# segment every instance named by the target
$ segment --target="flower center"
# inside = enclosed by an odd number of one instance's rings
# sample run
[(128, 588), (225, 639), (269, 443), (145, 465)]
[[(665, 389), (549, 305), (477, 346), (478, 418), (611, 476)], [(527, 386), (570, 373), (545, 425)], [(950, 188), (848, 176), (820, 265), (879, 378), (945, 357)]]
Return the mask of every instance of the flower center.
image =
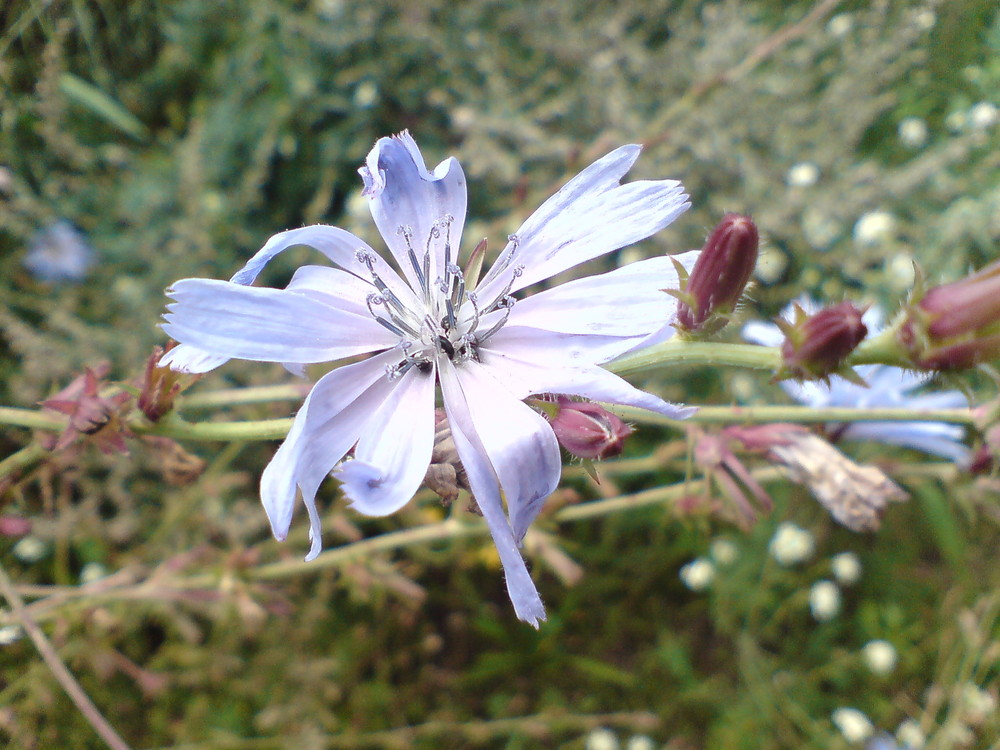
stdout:
[(423, 371), (431, 371), (437, 358), (443, 356), (457, 364), (470, 360), (479, 361), (479, 347), (499, 331), (507, 321), (515, 301), (510, 292), (515, 279), (523, 273), (523, 266), (514, 266), (509, 281), (499, 294), (485, 303), (477, 298), (476, 292), (467, 290), (463, 271), (453, 262), (450, 232), (454, 217), (446, 215), (433, 223), (424, 242), (422, 252), (418, 252), (412, 227), (399, 226), (396, 233), (403, 237), (407, 248), (407, 256), (415, 281), (412, 285), (418, 304), (406, 306), (375, 271), (375, 258), (367, 251), (359, 250), (356, 257), (368, 269), (377, 292), (367, 295), (367, 306), (374, 320), (398, 337), (402, 358), (398, 364), (386, 367), (389, 379), (397, 378), (414, 366)]

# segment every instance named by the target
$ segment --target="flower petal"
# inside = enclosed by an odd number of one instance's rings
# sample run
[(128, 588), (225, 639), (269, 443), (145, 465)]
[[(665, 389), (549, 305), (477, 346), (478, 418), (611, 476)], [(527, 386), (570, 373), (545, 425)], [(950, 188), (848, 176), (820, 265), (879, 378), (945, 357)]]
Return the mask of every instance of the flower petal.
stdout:
[(178, 341), (216, 355), (261, 361), (296, 363), (322, 362), (391, 347), (398, 342), (398, 338), (377, 324), (372, 317), (349, 313), (305, 295), (285, 290), (244, 286), (230, 282), (202, 279), (185, 279), (175, 283), (168, 293), (177, 301), (169, 306), (163, 331)]
[[(402, 272), (415, 290), (422, 286), (410, 258), (406, 239), (401, 230), (405, 227), (412, 237), (412, 247), (418, 264), (422, 264), (425, 252), (429, 249), (430, 282), (443, 275), (445, 262), (455, 263), (466, 216), (467, 192), (465, 177), (459, 162), (453, 157), (441, 162), (432, 173), (427, 170), (424, 160), (413, 138), (405, 131), (393, 137), (379, 139), (367, 157), (365, 165), (359, 171), (365, 183), (364, 194), (370, 198), (371, 213), (378, 228)], [(446, 261), (446, 245), (451, 256)], [(440, 226), (444, 220), (449, 226)]]
[(367, 300), (370, 294), (378, 294), (378, 290), (372, 282), (336, 268), (309, 265), (298, 268), (287, 286), (286, 291), (295, 292), (314, 299), (332, 307), (364, 317), (370, 317)]
[[(370, 280), (373, 270), (395, 294), (408, 305), (417, 302), (409, 288), (392, 268), (365, 242), (351, 233), (337, 227), (322, 225), (312, 225), (276, 234), (271, 237), (263, 247), (230, 280), (236, 284), (251, 285), (270, 260), (286, 249), (297, 246), (312, 247), (326, 256), (334, 265), (364, 280)], [(368, 258), (373, 265), (371, 272), (360, 256)]]
[(513, 292), (586, 261), (646, 238), (668, 225), (690, 206), (680, 183), (673, 180), (639, 181), (622, 185), (620, 180), (638, 157), (639, 147), (633, 145), (617, 149), (588, 167), (551, 198), (521, 226), (501, 255), (477, 291), (483, 301), (495, 299), (509, 283)]
[(338, 368), (326, 374), (315, 385), (296, 416), (288, 435), (263, 473), (261, 480), (261, 498), (276, 538), (283, 540), (286, 536), (291, 522), (297, 487), (301, 490), (310, 519), (310, 536), (313, 546), (306, 560), (314, 558), (321, 549), (319, 519), (315, 504), (315, 495), (322, 481), (357, 441), (373, 413), (389, 396), (397, 385), (385, 378), (385, 367), (398, 361), (398, 352), (389, 351), (360, 362)]
[(674, 264), (675, 259), (687, 269), (692, 268), (700, 251), (692, 251), (678, 256), (661, 256), (633, 263), (610, 272), (568, 282), (518, 301), (512, 309), (507, 325), (519, 325), (564, 333), (627, 337), (655, 337), (647, 345), (673, 336), (672, 322), (678, 305), (677, 299), (662, 290), (679, 288), (679, 280)]
[(439, 374), (444, 402), (452, 435), (477, 504), (484, 516), (498, 552), (505, 573), (508, 592), (518, 618), (538, 628), (538, 622), (546, 619), (544, 607), (529, 573), (503, 509), (497, 478), (476, 428), (454, 366), (446, 360), (440, 364)]
[(620, 377), (600, 367), (587, 362), (585, 357), (570, 358), (571, 365), (567, 366), (563, 355), (567, 348), (566, 341), (575, 342), (599, 337), (574, 336), (521, 328), (504, 338), (505, 328), (480, 349), (481, 361), (515, 398), (522, 399), (530, 395), (549, 393), (579, 396), (596, 401), (626, 405), (647, 409), (674, 419), (685, 419), (696, 411), (696, 407), (685, 407), (667, 402), (654, 395), (636, 388)]
[(910, 448), (961, 463), (967, 461), (970, 453), (968, 447), (962, 443), (964, 430), (956, 425), (927, 422), (867, 422), (848, 424), (839, 437), (845, 440), (858, 441), (875, 441)]
[(358, 440), (353, 459), (343, 464), (336, 474), (353, 508), (369, 516), (383, 516), (395, 512), (410, 500), (422, 483), (430, 463), (434, 442), (435, 376), (412, 366), (400, 379), (393, 391), (372, 415)]
[(550, 425), (543, 417), (512, 394), (492, 375), (490, 369), (473, 361), (468, 361), (456, 370), (459, 383), (466, 400), (473, 425), (500, 482), (507, 505), (515, 540), (520, 542), (548, 496), (557, 488), (561, 474), (561, 455), (557, 440)]
[(194, 374), (201, 374), (213, 370), (229, 361), (229, 357), (221, 357), (205, 351), (196, 347), (184, 344), (180, 344), (161, 356), (157, 366), (168, 367), (176, 371)]

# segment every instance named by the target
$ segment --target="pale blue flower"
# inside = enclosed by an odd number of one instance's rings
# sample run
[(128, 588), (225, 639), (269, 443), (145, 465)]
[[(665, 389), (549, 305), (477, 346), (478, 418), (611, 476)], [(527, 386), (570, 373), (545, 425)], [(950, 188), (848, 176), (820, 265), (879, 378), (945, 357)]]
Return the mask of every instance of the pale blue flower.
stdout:
[[(459, 162), (451, 157), (429, 172), (414, 140), (405, 133), (378, 141), (360, 171), (374, 220), (391, 253), (392, 265), (351, 233), (331, 226), (311, 226), (276, 234), (229, 282), (188, 278), (174, 283), (164, 331), (182, 343), (161, 360), (175, 369), (204, 373), (231, 358), (279, 362), (298, 372), (307, 364), (370, 354), (368, 359), (335, 368), (313, 386), (286, 439), (261, 477), (261, 496), (276, 538), (286, 538), (298, 490), (310, 515), (311, 559), (321, 552), (320, 523), (314, 495), (333, 469), (353, 507), (370, 516), (388, 515), (408, 502), (423, 480), (433, 448), (435, 399), (438, 386), (462, 464), (500, 555), (517, 616), (537, 626), (545, 611), (518, 548), (528, 527), (560, 480), (561, 455), (548, 421), (522, 401), (533, 394), (558, 393), (642, 407), (676, 418), (691, 412), (642, 391), (598, 366), (628, 351), (671, 337), (675, 301), (660, 290), (678, 285), (671, 257), (655, 257), (600, 275), (573, 281), (515, 302), (513, 295), (526, 287), (651, 235), (669, 224), (689, 206), (679, 182), (665, 180), (619, 183), (638, 157), (639, 146), (620, 147), (587, 168), (552, 197), (517, 230), (483, 279), (476, 285), (456, 265), (466, 214), (466, 182)], [(249, 286), (275, 254), (295, 245), (312, 246), (334, 265), (300, 267), (284, 290)], [(690, 268), (696, 254), (684, 254), (681, 261)]]
[[(912, 393), (927, 384), (927, 375), (888, 365), (863, 365), (854, 368), (869, 387), (854, 383), (833, 374), (828, 382), (784, 380), (779, 384), (795, 401), (816, 408), (840, 407), (859, 408), (904, 408), (918, 410), (962, 408), (969, 404), (960, 391), (945, 391)], [(937, 422), (855, 422), (836, 427), (836, 434), (843, 440), (880, 442), (914, 449), (961, 463), (968, 460), (969, 450), (963, 442), (964, 430), (961, 426)], [(746, 340), (766, 346), (780, 346), (785, 337), (775, 324), (755, 321), (745, 325), (741, 333)], [(869, 330), (869, 337), (875, 335), (883, 326), (882, 312), (874, 307), (865, 312), (864, 321)], [(810, 299), (799, 299), (798, 304), (807, 312), (819, 309), (819, 305)], [(787, 306), (781, 316), (791, 320), (793, 307)]]
[(29, 249), (22, 262), (25, 268), (37, 279), (48, 282), (75, 282), (82, 281), (95, 261), (95, 253), (79, 230), (68, 220), (59, 220), (35, 233), (30, 242)]

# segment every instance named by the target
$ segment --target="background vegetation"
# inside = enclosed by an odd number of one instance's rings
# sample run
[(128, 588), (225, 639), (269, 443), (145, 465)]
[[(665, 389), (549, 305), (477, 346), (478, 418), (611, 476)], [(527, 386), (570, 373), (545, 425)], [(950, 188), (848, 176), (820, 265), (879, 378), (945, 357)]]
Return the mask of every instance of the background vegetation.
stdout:
[[(693, 197), (693, 210), (627, 258), (696, 248), (725, 210), (752, 213), (767, 240), (749, 316), (770, 316), (802, 291), (897, 307), (912, 283), (911, 260), (942, 281), (995, 258), (1000, 229), (1000, 129), (985, 117), (1000, 88), (1000, 18), (990, 0), (835, 2), (468, 0), (160, 1), (11, 0), (0, 7), (0, 404), (32, 406), (103, 360), (116, 380), (134, 380), (162, 334), (157, 327), (167, 284), (187, 275), (226, 278), (275, 231), (315, 221), (342, 225), (375, 242), (355, 172), (377, 137), (410, 128), (431, 163), (456, 154), (470, 179), (468, 243), (489, 235), (495, 248), (557, 186), (591, 160), (623, 142), (646, 143), (635, 177), (680, 177)], [(703, 496), (573, 523), (539, 522), (550, 544), (531, 558), (550, 617), (538, 633), (514, 619), (490, 542), (478, 537), (380, 551), (267, 582), (248, 574), (260, 563), (298, 559), (306, 550), (302, 522), (284, 545), (270, 539), (255, 485), (276, 444), (186, 443), (182, 454), (136, 439), (127, 458), (81, 447), (3, 487), (0, 514), (31, 519), (30, 536), (0, 538), (0, 559), (25, 597), (47, 597), (32, 612), (87, 693), (133, 748), (573, 747), (639, 734), (674, 750), (848, 747), (829, 717), (837, 707), (855, 706), (888, 732), (914, 718), (936, 748), (995, 747), (1000, 721), (988, 708), (1000, 678), (997, 485), (885, 446), (850, 446), (853, 455), (882, 464), (910, 490), (914, 500), (891, 511), (880, 534), (862, 537), (839, 527), (799, 488), (775, 484), (776, 509), (747, 532), (734, 526)], [(0, 737), (16, 748), (103, 747), (25, 637), (0, 647)], [(554, 505), (657, 486), (684, 477), (685, 435), (649, 426), (632, 441), (625, 460), (657, 455), (638, 470), (609, 468), (599, 488), (572, 468)], [(696, 403), (785, 402), (780, 390), (745, 372), (677, 369), (652, 386), (669, 398)], [(429, 495), (390, 519), (368, 520), (345, 510), (333, 482), (323, 489), (329, 546), (410, 528), (445, 512)], [(811, 584), (831, 576), (831, 557), (855, 552), (863, 570), (834, 619), (817, 623), (808, 606)], [(54, 254), (93, 253), (85, 278), (53, 280), (28, 259), (52, 237), (38, 234), (65, 219), (81, 233)], [(737, 552), (704, 592), (687, 589), (677, 572), (721, 537)], [(791, 520), (813, 535), (816, 553), (798, 566), (781, 567), (767, 551), (776, 528)], [(234, 362), (200, 382), (198, 390), (294, 381), (282, 369)], [(873, 674), (860, 650), (875, 638), (892, 642), (899, 661), (887, 674)], [(874, 237), (855, 231), (860, 218), (875, 211), (890, 215), (889, 227)], [(9, 455), (33, 440), (28, 430), (3, 428), (0, 455)], [(294, 405), (283, 401), (235, 411), (246, 418), (287, 416)], [(280, 283), (305, 256), (282, 258), (265, 282)], [(908, 117), (927, 125), (923, 143), (900, 137)], [(179, 477), (170, 470), (201, 462), (201, 474)], [(979, 715), (970, 707), (969, 684), (981, 687)]]

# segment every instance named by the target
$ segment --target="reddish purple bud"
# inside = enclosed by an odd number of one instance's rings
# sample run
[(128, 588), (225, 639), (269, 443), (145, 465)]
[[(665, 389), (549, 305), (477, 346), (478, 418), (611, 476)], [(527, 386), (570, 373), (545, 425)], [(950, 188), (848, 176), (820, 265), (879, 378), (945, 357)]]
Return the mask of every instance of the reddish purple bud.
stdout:
[(785, 374), (800, 378), (823, 378), (837, 371), (847, 357), (867, 335), (867, 328), (862, 319), (863, 311), (850, 302), (846, 301), (807, 316), (799, 307), (796, 311), (796, 321), (792, 323), (778, 321), (787, 338), (781, 347)]
[(574, 401), (560, 395), (556, 402), (559, 411), (548, 420), (560, 444), (571, 454), (577, 457), (587, 459), (603, 459), (619, 455), (623, 450), (625, 440), (632, 430), (622, 419), (595, 403)]
[(965, 279), (930, 289), (906, 310), (907, 317), (900, 329), (898, 339), (915, 364), (926, 369), (948, 370), (968, 368), (1000, 356), (1000, 260)]
[(28, 519), (15, 516), (0, 516), (0, 536), (11, 537), (19, 537), (27, 535), (32, 530), (32, 522)]
[(686, 283), (679, 292), (681, 301), (677, 314), (678, 327), (689, 332), (698, 331), (709, 333), (719, 330), (728, 322), (727, 317), (735, 308), (753, 272), (758, 257), (759, 237), (757, 227), (749, 217), (731, 213), (726, 214), (707, 239)]

